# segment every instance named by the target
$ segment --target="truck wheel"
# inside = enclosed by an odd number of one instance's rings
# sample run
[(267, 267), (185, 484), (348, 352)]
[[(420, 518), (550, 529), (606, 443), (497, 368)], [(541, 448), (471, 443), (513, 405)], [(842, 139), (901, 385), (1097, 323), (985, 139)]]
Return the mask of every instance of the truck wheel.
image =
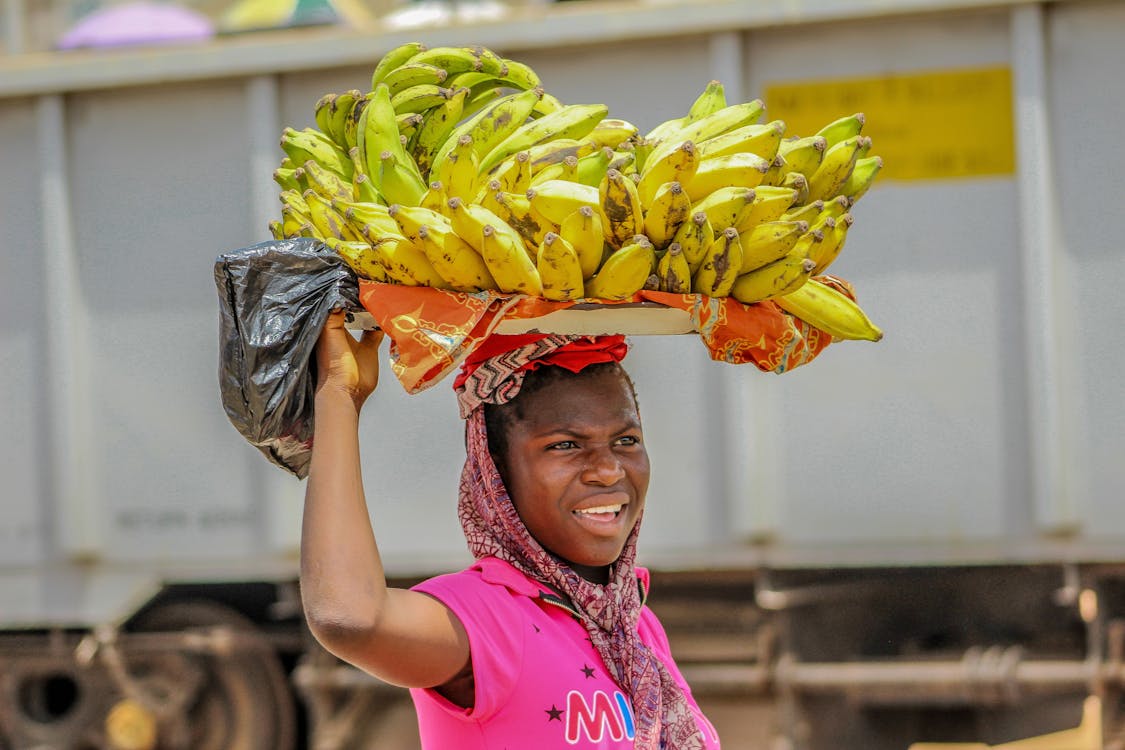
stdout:
[[(284, 671), (276, 654), (263, 637), (261, 643), (248, 650), (237, 644), (231, 654), (192, 654), (172, 657), (136, 655), (128, 656), (130, 672), (138, 674), (150, 690), (183, 700), (183, 707), (171, 715), (160, 717), (160, 750), (293, 750), (296, 740), (295, 702)], [(191, 600), (160, 605), (140, 615), (132, 625), (132, 630), (148, 632), (227, 627), (249, 634), (256, 631), (254, 623), (235, 610), (213, 601)]]

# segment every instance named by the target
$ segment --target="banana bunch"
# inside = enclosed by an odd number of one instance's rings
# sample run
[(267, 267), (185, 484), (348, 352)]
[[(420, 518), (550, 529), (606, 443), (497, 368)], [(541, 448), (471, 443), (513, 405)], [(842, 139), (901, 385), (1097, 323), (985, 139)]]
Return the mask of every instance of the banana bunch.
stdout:
[(643, 135), (628, 121), (610, 117), (605, 104), (565, 104), (544, 91), (533, 69), (481, 47), (434, 47), (409, 42), (389, 51), (374, 68), (370, 90), (325, 95), (315, 105), (316, 128), (285, 128), (280, 141), (285, 156), (273, 176), (280, 189), (281, 216), (269, 225), (275, 237), (316, 236), (336, 251), (362, 278), (465, 292), (494, 290), (562, 301), (584, 298), (624, 301), (643, 289), (734, 298), (747, 304), (768, 300), (836, 337), (877, 339), (882, 335), (850, 298), (814, 279), (838, 257), (853, 221), (851, 206), (866, 192), (883, 164), (862, 132), (863, 114), (840, 118), (808, 137), (787, 136), (783, 121), (762, 122), (762, 101), (727, 104), (721, 82), (711, 81), (682, 117), (668, 120)]

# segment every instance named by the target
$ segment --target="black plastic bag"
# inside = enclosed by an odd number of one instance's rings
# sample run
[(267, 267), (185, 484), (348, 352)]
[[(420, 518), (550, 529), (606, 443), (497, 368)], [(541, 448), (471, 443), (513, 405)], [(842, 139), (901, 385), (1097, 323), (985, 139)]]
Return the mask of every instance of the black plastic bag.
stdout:
[(218, 256), (214, 270), (220, 305), (220, 393), (226, 413), (236, 429), (274, 463), (302, 479), (307, 475), (312, 445), (314, 392), (316, 380), (314, 346), (331, 310), (360, 311), (357, 277), (341, 258), (319, 240), (300, 238), (265, 242)]

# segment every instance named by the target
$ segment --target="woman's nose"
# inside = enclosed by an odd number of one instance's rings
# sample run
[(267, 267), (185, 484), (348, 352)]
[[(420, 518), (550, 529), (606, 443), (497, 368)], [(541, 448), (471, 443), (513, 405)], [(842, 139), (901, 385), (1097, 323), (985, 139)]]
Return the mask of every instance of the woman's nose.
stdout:
[(585, 471), (587, 481), (608, 486), (616, 483), (622, 479), (625, 475), (624, 467), (620, 459), (611, 448), (594, 449), (590, 451)]

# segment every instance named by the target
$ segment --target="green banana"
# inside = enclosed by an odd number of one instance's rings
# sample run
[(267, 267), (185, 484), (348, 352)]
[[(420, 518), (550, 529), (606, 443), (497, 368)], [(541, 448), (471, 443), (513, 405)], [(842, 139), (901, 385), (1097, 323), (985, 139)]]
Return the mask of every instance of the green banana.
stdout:
[(411, 63), (400, 66), (391, 72), (380, 82), (388, 86), (392, 97), (408, 89), (418, 85), (442, 85), (449, 76), (448, 72), (441, 68), (424, 63)]
[(422, 174), (427, 175), (431, 173), (431, 167), (434, 156), (438, 150), (448, 139), (460, 120), (469, 91), (465, 86), (455, 90), (444, 102), (427, 113), (418, 129), (411, 151)]
[(856, 113), (837, 119), (821, 128), (815, 135), (824, 137), (826, 141), (826, 148), (830, 148), (836, 144), (849, 138), (859, 135), (865, 123), (865, 115), (861, 113)]
[(373, 71), (371, 83), (372, 91), (394, 70), (406, 64), (415, 56), (426, 49), (425, 45), (419, 42), (409, 42), (393, 48), (384, 55), (376, 65)]
[(711, 80), (705, 89), (691, 105), (685, 118), (687, 123), (695, 122), (720, 110), (727, 106), (724, 88), (721, 82), (717, 80)]

